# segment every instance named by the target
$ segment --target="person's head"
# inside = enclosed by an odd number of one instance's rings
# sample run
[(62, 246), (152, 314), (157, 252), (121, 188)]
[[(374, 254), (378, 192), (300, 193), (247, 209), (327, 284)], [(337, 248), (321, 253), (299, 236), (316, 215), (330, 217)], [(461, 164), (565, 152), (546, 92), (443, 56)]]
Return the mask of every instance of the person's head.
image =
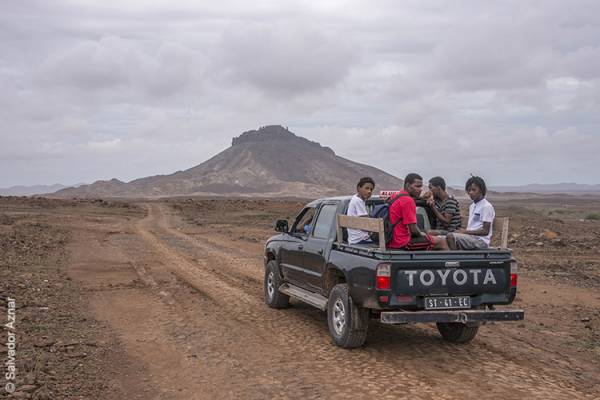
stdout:
[(441, 177), (437, 176), (432, 178), (429, 181), (429, 189), (430, 191), (436, 199), (440, 199), (445, 192), (446, 188), (446, 184), (444, 179)]
[(369, 177), (364, 177), (359, 180), (359, 181), (357, 185), (357, 191), (360, 197), (365, 200), (369, 199), (371, 196), (375, 186), (375, 183), (373, 179)]
[(419, 198), (421, 194), (423, 183), (423, 178), (419, 174), (413, 173), (409, 173), (404, 180), (404, 190), (406, 190), (411, 197), (415, 198)]
[(467, 181), (465, 185), (465, 189), (471, 199), (475, 202), (479, 201), (486, 196), (486, 192), (487, 190), (485, 182), (482, 177), (475, 176), (471, 176)]

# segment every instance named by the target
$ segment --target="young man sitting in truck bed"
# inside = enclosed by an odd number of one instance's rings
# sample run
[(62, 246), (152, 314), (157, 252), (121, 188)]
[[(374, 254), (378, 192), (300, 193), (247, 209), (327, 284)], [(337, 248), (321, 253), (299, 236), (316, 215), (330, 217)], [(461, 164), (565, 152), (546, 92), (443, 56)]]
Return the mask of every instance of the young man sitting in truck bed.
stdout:
[[(357, 192), (351, 199), (348, 207), (347, 214), (348, 216), (369, 217), (365, 201), (370, 198), (375, 187), (375, 183), (373, 179), (369, 177), (362, 177), (357, 184)], [(373, 243), (368, 232), (349, 228), (348, 231), (348, 243), (352, 245), (357, 244), (361, 245), (364, 244), (371, 244)]]
[(465, 189), (473, 201), (469, 208), (469, 216), (467, 230), (462, 229), (457, 232), (447, 234), (447, 240), (449, 248), (453, 250), (472, 250), (485, 249), (489, 247), (492, 234), (492, 227), (495, 216), (495, 210), (491, 203), (485, 199), (486, 191), (486, 183), (481, 177), (473, 176), (466, 182)]
[[(409, 173), (405, 178), (404, 185), (404, 189), (391, 200), (392, 202), (389, 208), (389, 214), (390, 222), (395, 225), (392, 238), (387, 244), (387, 248), (400, 249), (412, 251), (417, 250), (443, 250), (447, 249), (447, 244), (445, 238), (440, 236), (432, 236), (421, 232), (417, 226), (416, 207), (415, 199), (419, 198), (421, 194), (423, 184), (423, 180), (421, 176), (415, 173)], [(396, 197), (397, 201), (393, 201)]]
[(446, 192), (446, 185), (445, 180), (441, 177), (437, 176), (429, 180), (429, 187), (430, 195), (427, 199), (427, 203), (431, 209), (435, 216), (436, 224), (435, 229), (426, 233), (433, 235), (445, 235), (450, 232), (453, 232), (459, 229), (461, 225), (461, 220), (459, 203), (453, 196)]

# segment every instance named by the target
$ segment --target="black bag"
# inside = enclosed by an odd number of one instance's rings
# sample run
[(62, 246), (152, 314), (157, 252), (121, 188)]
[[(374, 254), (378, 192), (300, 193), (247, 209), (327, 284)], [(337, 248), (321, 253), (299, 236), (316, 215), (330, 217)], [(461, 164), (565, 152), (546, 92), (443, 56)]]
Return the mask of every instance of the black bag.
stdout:
[[(372, 210), (370, 216), (373, 218), (379, 218), (383, 219), (385, 239), (385, 244), (392, 240), (393, 236), (393, 232), (396, 226), (401, 220), (401, 218), (395, 223), (391, 223), (389, 215), (389, 209), (393, 203), (401, 197), (408, 195), (403, 193), (397, 195), (392, 200), (392, 196), (388, 199), (382, 204), (375, 205)], [(379, 233), (371, 233), (370, 238), (375, 242), (379, 242)]]

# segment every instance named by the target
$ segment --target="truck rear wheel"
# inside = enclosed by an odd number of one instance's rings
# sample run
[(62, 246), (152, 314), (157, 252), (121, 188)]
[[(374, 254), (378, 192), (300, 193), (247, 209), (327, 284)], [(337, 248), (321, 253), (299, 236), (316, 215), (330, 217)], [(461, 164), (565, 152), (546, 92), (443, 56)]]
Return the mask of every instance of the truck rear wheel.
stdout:
[(348, 293), (348, 284), (339, 284), (334, 286), (330, 293), (327, 308), (327, 315), (329, 331), (332, 338), (336, 345), (343, 348), (354, 348), (362, 346), (366, 339), (368, 328), (369, 314), (369, 310), (355, 305)]
[(282, 284), (276, 261), (271, 259), (268, 263), (265, 269), (264, 286), (264, 290), (265, 302), (269, 307), (277, 309), (286, 308), (289, 304), (289, 296), (279, 291), (278, 289)]
[(472, 340), (476, 335), (480, 326), (469, 326), (463, 323), (451, 322), (453, 323), (436, 323), (438, 330), (443, 338), (447, 341), (455, 343), (466, 343)]

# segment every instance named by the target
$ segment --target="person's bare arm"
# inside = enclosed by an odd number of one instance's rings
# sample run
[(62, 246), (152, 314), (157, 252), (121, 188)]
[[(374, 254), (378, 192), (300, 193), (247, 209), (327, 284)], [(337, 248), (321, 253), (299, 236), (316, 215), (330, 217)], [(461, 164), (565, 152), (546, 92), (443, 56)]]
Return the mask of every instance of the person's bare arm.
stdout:
[(434, 213), (437, 219), (441, 221), (444, 225), (449, 225), (452, 219), (452, 214), (450, 213), (441, 213), (437, 208), (435, 205), (435, 201), (433, 197), (432, 196), (427, 198), (427, 204), (431, 209)]
[(452, 217), (452, 214), (448, 213), (442, 213), (434, 206), (435, 207), (431, 207), (431, 208), (436, 216), (437, 219), (441, 221), (444, 225), (449, 225), (451, 221)]
[(482, 228), (475, 230), (465, 230), (461, 232), (466, 234), (478, 236), (486, 236), (489, 234), (491, 226), (491, 222), (484, 222)]
[(408, 224), (407, 226), (410, 232), (412, 237), (418, 237), (423, 236), (423, 233), (421, 232), (416, 224)]

